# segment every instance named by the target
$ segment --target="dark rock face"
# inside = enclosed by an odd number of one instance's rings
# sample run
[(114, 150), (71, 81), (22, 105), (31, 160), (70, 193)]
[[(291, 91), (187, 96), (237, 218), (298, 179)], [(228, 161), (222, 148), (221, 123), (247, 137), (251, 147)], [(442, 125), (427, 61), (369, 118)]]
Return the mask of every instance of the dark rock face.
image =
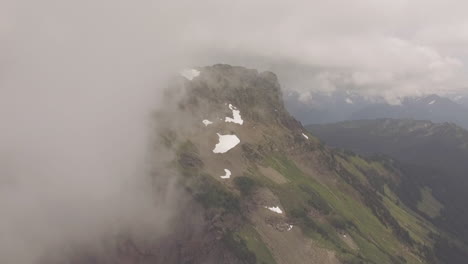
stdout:
[(190, 168), (199, 168), (203, 167), (203, 161), (197, 157), (196, 156), (185, 153), (182, 153), (180, 156), (178, 162), (180, 163), (182, 167), (187, 169)]
[(243, 109), (243, 115), (257, 122), (269, 122), (281, 120), (290, 115), (286, 111), (282, 99), (282, 95), (276, 74), (269, 72), (264, 72), (260, 73), (256, 70), (249, 69), (227, 65), (218, 64), (210, 67), (202, 67), (200, 76), (188, 84), (191, 95), (195, 98), (203, 98), (210, 103), (215, 104), (230, 102), (239, 108)]

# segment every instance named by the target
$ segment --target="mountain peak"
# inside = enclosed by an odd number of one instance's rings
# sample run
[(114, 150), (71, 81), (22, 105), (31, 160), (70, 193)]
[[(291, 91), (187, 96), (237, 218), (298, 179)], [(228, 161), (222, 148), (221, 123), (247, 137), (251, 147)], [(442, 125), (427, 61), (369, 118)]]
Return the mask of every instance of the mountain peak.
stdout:
[[(218, 256), (230, 254), (232, 262), (217, 258), (214, 263), (322, 263), (327, 264), (348, 263), (415, 263), (426, 258), (420, 242), (432, 244), (434, 239), (422, 234), (410, 234), (402, 224), (398, 214), (392, 213), (393, 207), (405, 211), (395, 200), (384, 201), (384, 185), (375, 185), (399, 179), (399, 174), (383, 165), (368, 161), (354, 155), (333, 151), (325, 147), (287, 112), (284, 106), (280, 85), (275, 74), (231, 65), (218, 64), (212, 66), (196, 68), (199, 74), (192, 78), (184, 78), (181, 83), (183, 93), (166, 113), (158, 113), (160, 122), (165, 124), (158, 133), (166, 146), (177, 155), (171, 164), (179, 170), (183, 186), (194, 199), (195, 206), (201, 206), (204, 233), (197, 236), (196, 241), (207, 241), (203, 248), (215, 248), (207, 253)], [(203, 252), (197, 247), (201, 243), (191, 246), (184, 245), (183, 252)], [(407, 212), (411, 222), (419, 226), (411, 212)], [(206, 256), (200, 255), (194, 263), (202, 263)]]
[(280, 85), (277, 76), (273, 73), (268, 71), (260, 72), (254, 69), (249, 69), (244, 67), (220, 64), (200, 68), (200, 75), (192, 80), (185, 83), (190, 100), (195, 101), (204, 101), (204, 105), (212, 112), (224, 111), (227, 104), (231, 104), (240, 109), (245, 117), (256, 122), (268, 123), (277, 122), (289, 127), (300, 130), (301, 126), (286, 110), (284, 104)]

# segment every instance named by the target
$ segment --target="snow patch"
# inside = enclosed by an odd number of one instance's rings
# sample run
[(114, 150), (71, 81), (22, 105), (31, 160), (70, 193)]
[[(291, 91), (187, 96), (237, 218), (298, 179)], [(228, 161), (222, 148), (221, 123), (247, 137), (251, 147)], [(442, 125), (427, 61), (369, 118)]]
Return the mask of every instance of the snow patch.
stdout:
[(195, 77), (199, 76), (200, 72), (200, 71), (193, 69), (186, 69), (180, 72), (180, 74), (184, 77), (189, 80), (193, 80)]
[(349, 104), (353, 104), (354, 103), (350, 98), (346, 98), (345, 101), (345, 102)]
[(281, 209), (277, 206), (275, 207), (265, 207), (266, 209), (270, 209), (269, 210), (279, 214), (282, 214), (283, 213)]
[(435, 100), (432, 101), (427, 104), (431, 105), (435, 103), (437, 101)]
[(293, 225), (289, 225), (287, 231), (290, 231), (293, 227)]
[(243, 121), (241, 117), (240, 112), (236, 107), (232, 106), (232, 104), (229, 104), (229, 108), (232, 112), (233, 116), (233, 118), (227, 117), (225, 118), (225, 122), (229, 122), (236, 123), (242, 125), (243, 123)]
[(227, 169), (224, 169), (225, 173), (225, 174), (224, 176), (220, 176), (221, 179), (229, 179), (231, 175), (231, 171)]
[(304, 138), (309, 139), (309, 138), (306, 134), (302, 133), (302, 134)]
[(218, 133), (217, 134), (219, 138), (219, 144), (218, 142), (213, 150), (214, 153), (225, 153), (236, 146), (236, 145), (240, 143), (240, 142), (239, 138), (235, 135), (222, 135)]
[(205, 126), (207, 126), (211, 124), (212, 124), (214, 123), (206, 119), (202, 121)]

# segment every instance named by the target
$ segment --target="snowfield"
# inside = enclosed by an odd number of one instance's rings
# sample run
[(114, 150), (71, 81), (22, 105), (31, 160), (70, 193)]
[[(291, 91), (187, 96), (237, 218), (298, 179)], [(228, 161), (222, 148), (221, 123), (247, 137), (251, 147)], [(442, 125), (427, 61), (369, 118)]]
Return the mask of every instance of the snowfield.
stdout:
[(236, 145), (240, 143), (240, 142), (239, 138), (235, 135), (222, 135), (218, 133), (217, 134), (219, 138), (219, 143), (216, 144), (214, 149), (213, 150), (214, 153), (225, 153), (236, 146)]
[(302, 133), (302, 134), (304, 138), (309, 139), (309, 138), (306, 134)]
[(232, 104), (229, 104), (229, 109), (232, 111), (233, 117), (234, 118), (228, 117), (225, 118), (225, 122), (229, 122), (236, 123), (242, 125), (243, 123), (243, 121), (241, 117), (240, 112), (236, 107), (232, 106)]
[(193, 69), (186, 69), (182, 71), (181, 70), (180, 74), (187, 79), (191, 81), (192, 80), (196, 77), (199, 76), (200, 72), (200, 71)]
[(280, 210), (279, 206), (275, 206), (277, 207), (264, 207), (268, 209), (269, 209), (269, 210), (279, 214), (282, 214), (283, 213), (281, 209)]
[(214, 123), (206, 119), (202, 121), (205, 126), (207, 126), (211, 124), (212, 124)]
[(229, 179), (231, 175), (231, 171), (227, 169), (224, 169), (225, 173), (225, 175), (224, 176), (220, 176), (220, 178), (225, 179)]

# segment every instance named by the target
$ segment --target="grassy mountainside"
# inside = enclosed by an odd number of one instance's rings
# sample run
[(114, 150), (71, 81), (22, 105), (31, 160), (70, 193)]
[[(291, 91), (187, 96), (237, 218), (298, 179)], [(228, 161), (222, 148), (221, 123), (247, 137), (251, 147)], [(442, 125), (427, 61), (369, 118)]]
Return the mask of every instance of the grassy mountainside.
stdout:
[[(181, 181), (187, 191), (202, 208), (208, 234), (214, 234), (216, 243), (233, 256), (228, 259), (217, 259), (218, 263), (442, 263), (434, 254), (434, 248), (439, 232), (435, 227), (400, 201), (394, 187), (401, 179), (401, 174), (388, 164), (364, 159), (358, 156), (331, 150), (324, 146), (285, 110), (277, 78), (273, 73), (264, 72), (226, 65), (217, 65), (210, 67), (199, 68), (200, 74), (191, 80), (180, 77), (168, 93), (166, 101), (177, 100), (173, 105), (155, 116), (167, 124), (159, 133), (166, 146), (177, 153), (171, 166), (178, 169), (184, 177)], [(225, 153), (213, 153), (214, 149), (219, 140), (218, 135), (236, 135), (241, 142)], [(235, 118), (233, 109), (239, 110), (243, 123), (225, 122), (226, 117)], [(230, 178), (225, 178), (225, 168), (231, 172)], [(212, 124), (205, 125), (202, 120), (209, 120)], [(195, 263), (204, 263), (199, 259)]]
[(371, 120), (351, 121), (325, 125), (311, 125), (306, 128), (327, 143), (334, 146), (351, 150), (365, 155), (380, 154), (387, 155), (393, 159), (394, 166), (398, 167), (404, 176), (396, 191), (407, 205), (424, 216), (433, 223), (466, 243), (468, 242), (468, 230), (466, 226), (468, 215), (464, 209), (468, 196), (466, 190), (468, 186), (468, 180), (467, 176), (468, 168), (468, 131), (449, 123), (437, 124), (426, 121), (382, 119), (378, 120)]

